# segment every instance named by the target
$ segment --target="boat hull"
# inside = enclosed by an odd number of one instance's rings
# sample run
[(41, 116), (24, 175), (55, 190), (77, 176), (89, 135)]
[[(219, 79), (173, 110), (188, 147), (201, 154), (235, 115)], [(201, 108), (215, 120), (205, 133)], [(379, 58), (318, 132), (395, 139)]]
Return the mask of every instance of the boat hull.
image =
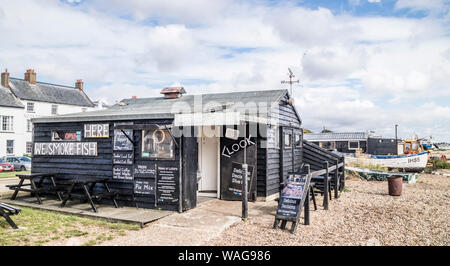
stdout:
[(345, 159), (346, 163), (351, 163), (363, 165), (378, 166), (390, 168), (403, 169), (410, 171), (421, 171), (426, 167), (428, 159), (428, 155), (427, 151), (422, 153), (406, 155), (392, 156), (375, 156), (373, 155), (361, 157), (346, 156)]

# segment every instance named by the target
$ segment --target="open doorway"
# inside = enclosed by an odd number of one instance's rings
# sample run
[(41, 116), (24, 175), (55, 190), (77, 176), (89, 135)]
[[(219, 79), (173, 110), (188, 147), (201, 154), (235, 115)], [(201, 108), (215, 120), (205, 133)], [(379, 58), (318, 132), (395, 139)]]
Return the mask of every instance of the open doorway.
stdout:
[(213, 126), (205, 126), (201, 127), (202, 131), (201, 137), (199, 138), (198, 145), (198, 157), (200, 177), (198, 183), (198, 196), (202, 196), (220, 198), (219, 190), (220, 192), (219, 183), (219, 178), (220, 176), (219, 171), (220, 161), (219, 150), (220, 144), (219, 131), (219, 127)]

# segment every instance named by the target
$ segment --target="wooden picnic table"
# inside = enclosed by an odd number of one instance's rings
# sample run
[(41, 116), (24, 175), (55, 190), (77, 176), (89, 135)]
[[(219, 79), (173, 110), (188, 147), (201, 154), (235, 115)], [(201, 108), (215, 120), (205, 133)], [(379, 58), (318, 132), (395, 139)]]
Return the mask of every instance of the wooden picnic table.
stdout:
[[(52, 188), (56, 188), (56, 185), (53, 173), (31, 173), (27, 174), (20, 174), (16, 175), (20, 180), (17, 185), (7, 185), (8, 189), (15, 190), (10, 200), (15, 200), (17, 196), (19, 191), (30, 192), (35, 195), (37, 199), (39, 204), (42, 204), (42, 199), (41, 201), (40, 193), (45, 192), (53, 192)], [(51, 183), (51, 187), (43, 187), (42, 184), (45, 179), (50, 179)], [(59, 200), (62, 200), (60, 193), (56, 191), (57, 197), (58, 195)], [(30, 183), (23, 184), (25, 180), (30, 180)], [(31, 188), (24, 188), (29, 186)], [(37, 182), (34, 180), (38, 179)]]
[[(119, 208), (116, 199), (117, 193), (111, 191), (107, 183), (110, 178), (84, 178), (82, 179), (70, 179), (65, 182), (69, 184), (68, 190), (64, 191), (64, 197), (61, 204), (61, 207), (64, 207), (69, 199), (76, 198), (84, 200), (89, 201), (90, 205), (94, 212), (97, 212), (97, 209), (93, 201), (94, 200), (99, 200), (102, 198), (110, 198), (113, 202), (116, 208)], [(96, 184), (102, 184), (107, 192), (95, 192), (94, 188)], [(83, 193), (77, 193), (75, 189), (81, 189)]]
[(8, 222), (13, 229), (18, 229), (17, 225), (14, 222), (10, 217), (10, 216), (19, 214), (21, 210), (20, 209), (7, 204), (1, 203), (0, 204), (0, 216), (5, 218), (7, 222)]

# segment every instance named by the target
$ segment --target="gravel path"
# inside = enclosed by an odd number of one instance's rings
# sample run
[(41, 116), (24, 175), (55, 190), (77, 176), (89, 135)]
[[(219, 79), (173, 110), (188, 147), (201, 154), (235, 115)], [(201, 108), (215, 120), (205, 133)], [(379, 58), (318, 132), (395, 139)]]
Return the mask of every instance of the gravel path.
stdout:
[(241, 222), (224, 231), (223, 233), (207, 242), (205, 245), (349, 245), (450, 245), (450, 210), (449, 206), (450, 194), (450, 177), (426, 174), (420, 174), (416, 184), (404, 184), (402, 196), (398, 197), (392, 197), (387, 194), (387, 182), (365, 181), (354, 178), (346, 182), (347, 189), (338, 200), (332, 199), (328, 212), (321, 207), (322, 197), (317, 197), (318, 203), (318, 211), (311, 211), (311, 226), (299, 225), (298, 230), (294, 235), (286, 231), (272, 229), (277, 204), (274, 202), (259, 210), (262, 212), (245, 222)]

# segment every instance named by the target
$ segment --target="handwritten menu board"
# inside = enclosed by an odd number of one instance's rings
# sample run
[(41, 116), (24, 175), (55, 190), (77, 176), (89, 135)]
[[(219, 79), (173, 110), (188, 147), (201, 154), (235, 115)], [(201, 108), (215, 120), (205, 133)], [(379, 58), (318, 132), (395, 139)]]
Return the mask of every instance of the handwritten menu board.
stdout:
[(132, 165), (133, 163), (134, 156), (133, 152), (113, 152), (113, 164), (122, 165)]
[(156, 171), (155, 166), (152, 166), (140, 164), (136, 164), (134, 167), (134, 176), (137, 177), (141, 177), (154, 178), (156, 175)]
[[(126, 129), (122, 130), (118, 129), (115, 129), (114, 132), (113, 146), (113, 150), (125, 151), (129, 151), (133, 150), (133, 144), (128, 138), (129, 136), (132, 140), (133, 138), (133, 130), (131, 129)], [(133, 123), (115, 123), (115, 127), (117, 125), (129, 125)]]
[[(231, 182), (228, 188), (229, 191), (236, 195), (241, 195), (242, 193), (243, 171), (242, 164), (234, 162), (232, 163)], [(254, 167), (249, 165), (248, 167), (247, 178), (247, 188), (249, 195), (250, 193), (254, 187), (254, 180), (253, 171)]]
[(276, 217), (279, 217), (297, 219), (300, 213), (302, 205), (305, 199), (305, 189), (309, 184), (309, 179), (311, 178), (297, 176), (295, 182), (289, 181), (282, 190), (276, 214)]
[(179, 201), (179, 187), (177, 183), (179, 176), (179, 171), (178, 167), (173, 167), (157, 166), (157, 178), (156, 182), (157, 186), (157, 203), (167, 204), (176, 203)]
[(137, 194), (150, 195), (154, 195), (155, 193), (155, 183), (154, 179), (140, 179), (134, 181), (134, 193)]
[(133, 180), (132, 166), (115, 165), (113, 167), (113, 179), (132, 180)]

